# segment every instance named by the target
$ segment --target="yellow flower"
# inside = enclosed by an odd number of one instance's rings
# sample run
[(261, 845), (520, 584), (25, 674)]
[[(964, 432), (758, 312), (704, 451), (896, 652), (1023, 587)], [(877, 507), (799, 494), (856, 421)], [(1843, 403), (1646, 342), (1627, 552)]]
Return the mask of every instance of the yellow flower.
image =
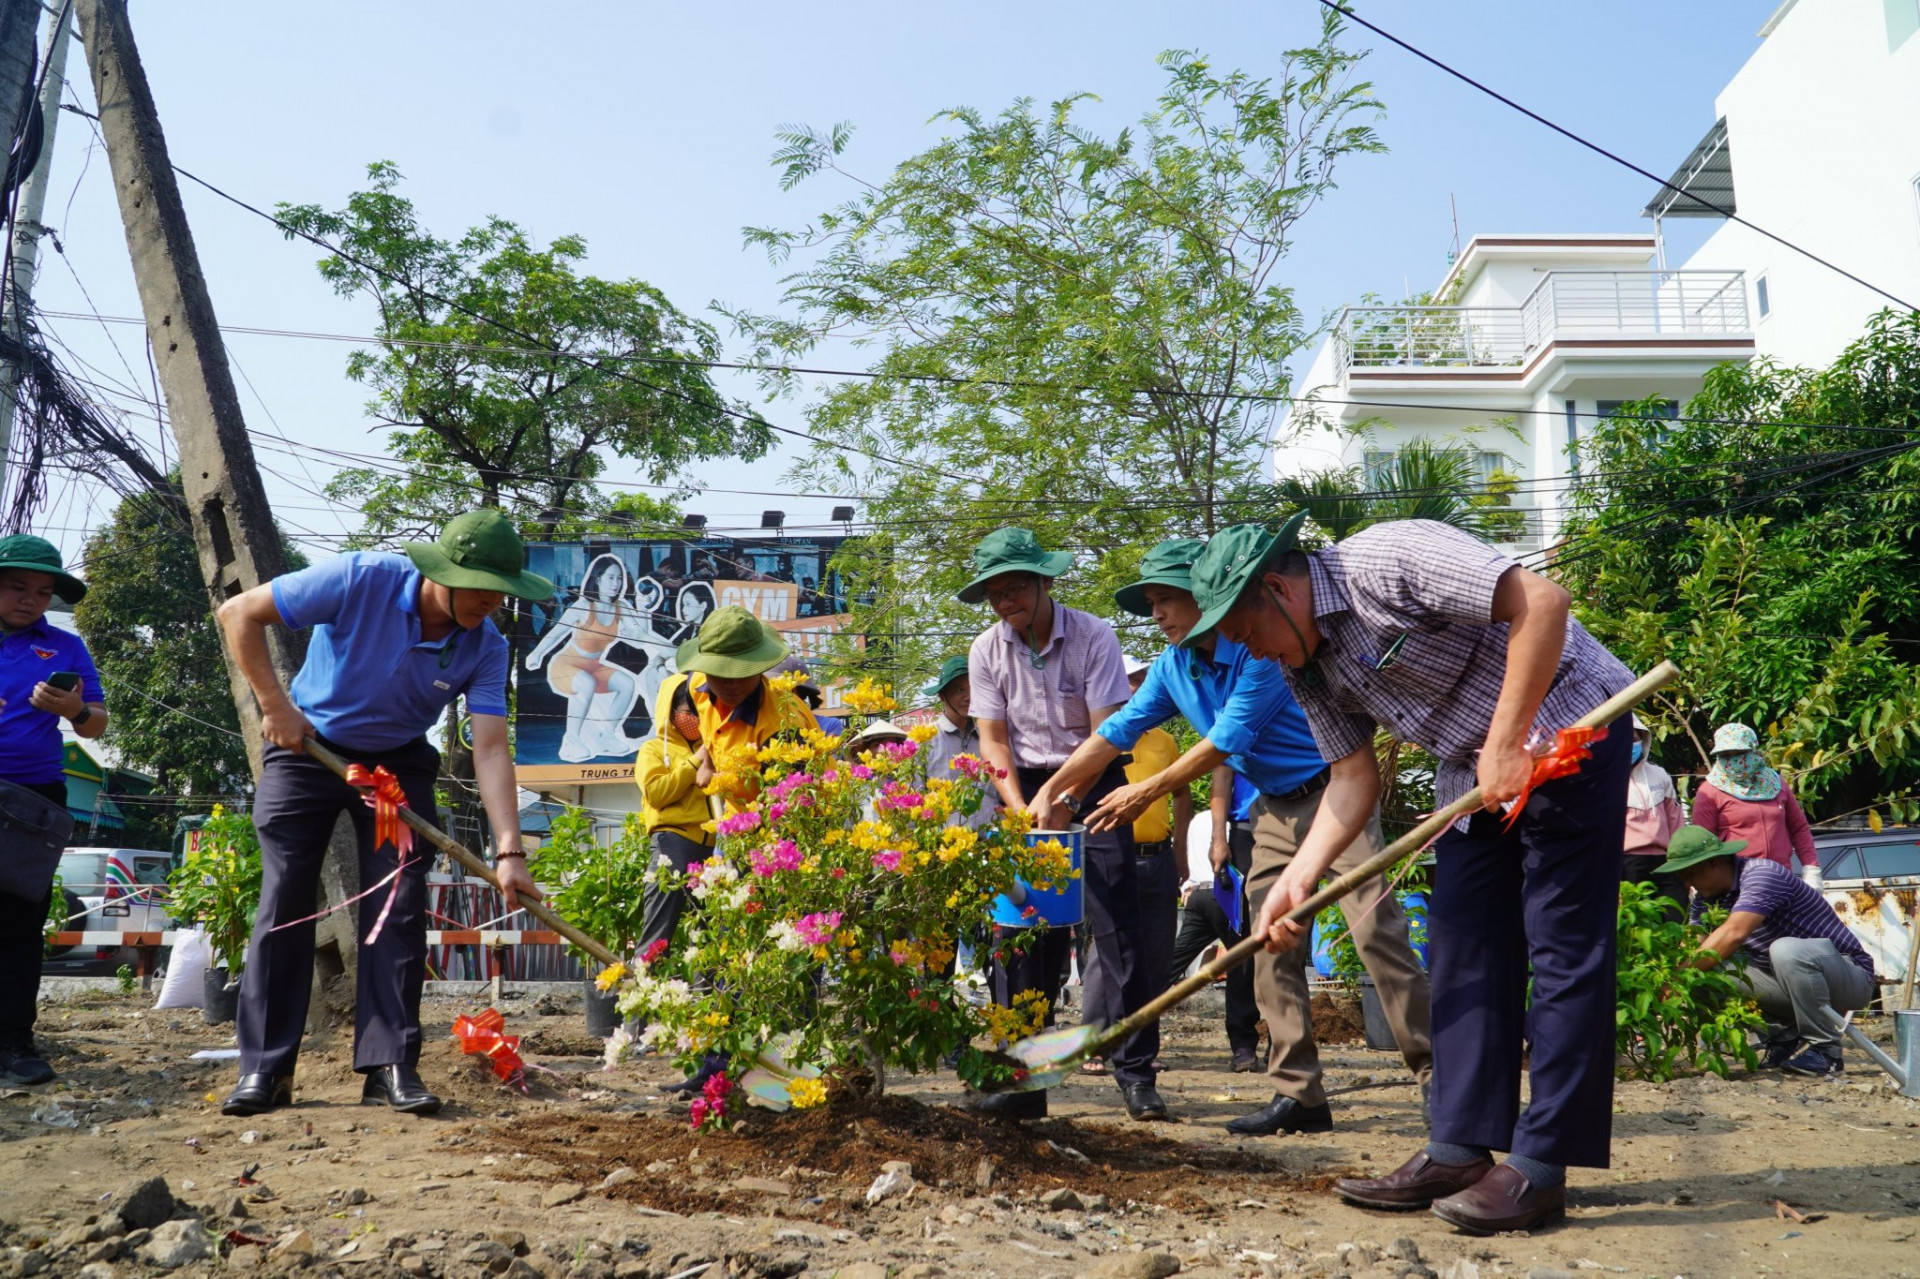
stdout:
[(825, 1084), (817, 1079), (800, 1078), (795, 1080), (789, 1085), (788, 1092), (790, 1100), (794, 1108), (804, 1110), (823, 1105), (827, 1099), (827, 1089)]
[(914, 725), (908, 731), (908, 736), (910, 740), (918, 744), (924, 744), (932, 739), (936, 735), (937, 727), (932, 723)]
[(627, 971), (625, 964), (617, 962), (607, 968), (594, 979), (598, 989), (603, 992), (611, 990), (623, 980)]
[(845, 694), (843, 703), (858, 714), (867, 715), (884, 714), (897, 709), (898, 703), (880, 686), (869, 677), (864, 677), (856, 687)]
[(792, 670), (766, 677), (767, 686), (776, 693), (792, 692), (806, 677), (806, 672), (799, 670)]

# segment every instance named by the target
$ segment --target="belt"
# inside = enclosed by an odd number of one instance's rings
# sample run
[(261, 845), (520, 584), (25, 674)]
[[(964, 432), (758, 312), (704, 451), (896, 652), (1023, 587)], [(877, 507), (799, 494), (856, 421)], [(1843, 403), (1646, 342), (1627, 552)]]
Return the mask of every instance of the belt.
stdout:
[(1148, 857), (1157, 856), (1169, 853), (1173, 850), (1173, 840), (1169, 838), (1149, 843), (1136, 843), (1136, 855), (1140, 857)]
[(1322, 769), (1300, 786), (1284, 794), (1265, 793), (1265, 797), (1272, 802), (1281, 803), (1296, 802), (1316, 793), (1327, 785), (1330, 779), (1330, 766)]

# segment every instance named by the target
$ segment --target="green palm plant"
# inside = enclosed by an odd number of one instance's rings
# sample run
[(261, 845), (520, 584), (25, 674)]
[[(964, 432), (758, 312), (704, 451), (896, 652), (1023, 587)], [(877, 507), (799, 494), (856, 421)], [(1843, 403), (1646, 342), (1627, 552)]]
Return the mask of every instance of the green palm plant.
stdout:
[(1448, 524), (1480, 537), (1487, 536), (1486, 507), (1474, 502), (1480, 488), (1477, 451), (1464, 445), (1437, 445), (1427, 440), (1415, 440), (1402, 447), (1378, 473), (1377, 488), (1366, 489), (1366, 477), (1360, 467), (1331, 468), (1281, 480), (1278, 487), (1285, 496), (1308, 511), (1309, 517), (1330, 540), (1338, 542), (1369, 525), (1389, 520), (1422, 519)]

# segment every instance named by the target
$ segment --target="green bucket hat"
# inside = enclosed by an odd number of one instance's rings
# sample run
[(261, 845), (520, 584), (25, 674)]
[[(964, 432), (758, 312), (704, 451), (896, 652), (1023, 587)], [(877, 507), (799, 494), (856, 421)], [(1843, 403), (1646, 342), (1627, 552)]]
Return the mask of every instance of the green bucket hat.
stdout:
[(987, 580), (1002, 574), (1020, 572), (1055, 578), (1073, 566), (1073, 556), (1066, 552), (1049, 552), (1042, 549), (1030, 531), (1019, 527), (1009, 526), (995, 531), (983, 538), (974, 551), (975, 576), (956, 595), (963, 603), (978, 604), (984, 600), (984, 585)]
[(1299, 531), (1307, 516), (1304, 510), (1289, 516), (1276, 532), (1270, 533), (1260, 525), (1235, 525), (1214, 536), (1191, 567), (1192, 590), (1203, 614), (1181, 645), (1191, 649), (1214, 631), (1250, 583), (1279, 556), (1297, 547)]
[(1722, 855), (1737, 855), (1749, 845), (1747, 840), (1722, 841), (1704, 828), (1690, 824), (1681, 826), (1671, 837), (1667, 850), (1667, 859), (1655, 869), (1655, 873), (1676, 873)]
[(943, 662), (934, 681), (921, 690), (923, 695), (936, 698), (957, 679), (969, 672), (969, 658), (964, 655), (956, 655), (948, 658)]
[(545, 601), (555, 593), (550, 580), (525, 570), (525, 547), (508, 517), (496, 508), (484, 508), (460, 514), (445, 525), (436, 543), (411, 542), (404, 545), (406, 553), (425, 578), (449, 588), (494, 591), (534, 601)]
[(781, 663), (788, 655), (788, 648), (778, 635), (742, 606), (730, 605), (718, 609), (707, 617), (697, 635), (679, 646), (675, 654), (676, 668), (682, 672), (699, 672), (725, 679), (747, 678), (765, 673)]
[(87, 588), (81, 580), (64, 571), (59, 551), (51, 542), (37, 536), (23, 534), (0, 538), (0, 569), (21, 569), (48, 574), (54, 578), (55, 595), (69, 605), (76, 604), (85, 596)]
[(1149, 617), (1153, 610), (1144, 592), (1147, 585), (1162, 585), (1189, 592), (1193, 591), (1191, 568), (1207, 546), (1201, 540), (1181, 538), (1163, 541), (1151, 549), (1142, 561), (1139, 579), (1117, 590), (1114, 596), (1116, 604), (1125, 611), (1136, 616)]

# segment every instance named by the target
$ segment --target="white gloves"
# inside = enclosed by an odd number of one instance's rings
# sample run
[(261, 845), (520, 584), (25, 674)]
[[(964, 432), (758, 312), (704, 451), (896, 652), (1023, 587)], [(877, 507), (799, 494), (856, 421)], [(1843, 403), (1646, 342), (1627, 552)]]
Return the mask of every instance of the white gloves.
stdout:
[(1817, 891), (1824, 891), (1824, 879), (1820, 868), (1816, 865), (1802, 865), (1801, 872), (1801, 877), (1806, 885)]

